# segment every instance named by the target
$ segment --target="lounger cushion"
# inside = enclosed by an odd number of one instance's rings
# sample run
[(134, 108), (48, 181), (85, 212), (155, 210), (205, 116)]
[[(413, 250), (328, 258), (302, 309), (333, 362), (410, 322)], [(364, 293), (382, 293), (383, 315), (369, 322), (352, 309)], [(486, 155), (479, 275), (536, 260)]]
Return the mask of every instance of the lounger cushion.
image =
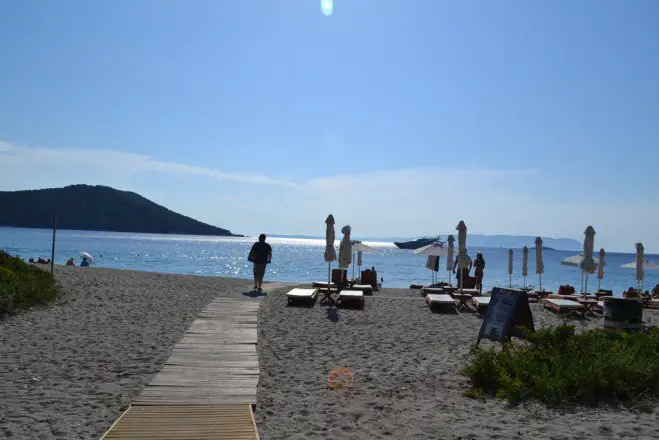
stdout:
[(565, 299), (561, 299), (549, 298), (544, 300), (544, 301), (562, 309), (580, 309), (584, 307), (583, 305), (571, 300)]
[(446, 294), (429, 294), (427, 295), (426, 296), (426, 301), (430, 304), (455, 304), (454, 300), (453, 299), (450, 295)]
[(481, 307), (487, 307), (489, 304), (491, 298), (489, 297), (474, 297), (473, 296), (472, 301), (476, 306)]
[(363, 291), (357, 290), (343, 290), (339, 293), (338, 298), (352, 299), (355, 298), (355, 299), (364, 297), (364, 295)]
[(302, 298), (311, 299), (318, 293), (317, 289), (315, 289), (295, 288), (285, 294), (291, 298), (295, 298), (304, 299)]

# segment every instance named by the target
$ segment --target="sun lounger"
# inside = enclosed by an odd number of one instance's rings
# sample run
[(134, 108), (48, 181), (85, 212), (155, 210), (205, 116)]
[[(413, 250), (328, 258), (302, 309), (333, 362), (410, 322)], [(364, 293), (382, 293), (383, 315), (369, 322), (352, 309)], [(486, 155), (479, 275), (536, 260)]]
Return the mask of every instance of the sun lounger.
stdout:
[(366, 295), (372, 295), (373, 293), (373, 287), (370, 285), (358, 284), (356, 284), (352, 286), (350, 290), (354, 290), (363, 292)]
[(312, 283), (312, 287), (315, 288), (320, 288), (327, 289), (328, 287), (333, 289), (337, 287), (336, 286), (334, 283), (329, 283), (326, 281), (316, 281)]
[(443, 294), (445, 293), (443, 288), (439, 287), (424, 287), (421, 289), (422, 295), (433, 294)]
[(305, 301), (310, 302), (315, 300), (319, 289), (313, 289), (295, 288), (290, 291), (286, 293), (288, 302), (290, 304), (296, 301)]
[(461, 291), (459, 288), (451, 292), (447, 292), (450, 294), (468, 294), (472, 296), (480, 296), (480, 294), (481, 294), (479, 289), (469, 288), (463, 288)]
[(474, 297), (470, 300), (478, 312), (484, 312), (487, 310), (491, 298), (489, 297)]
[(341, 306), (345, 303), (350, 303), (359, 304), (360, 308), (364, 308), (365, 302), (364, 296), (364, 292), (360, 290), (342, 290), (339, 294), (336, 300), (337, 305)]
[(566, 299), (546, 298), (543, 300), (545, 308), (553, 311), (558, 314), (573, 313), (580, 312), (584, 310), (584, 305), (572, 300)]
[(452, 310), (457, 311), (457, 307), (453, 299), (450, 295), (446, 294), (426, 294), (426, 301), (431, 309), (441, 307), (450, 307)]

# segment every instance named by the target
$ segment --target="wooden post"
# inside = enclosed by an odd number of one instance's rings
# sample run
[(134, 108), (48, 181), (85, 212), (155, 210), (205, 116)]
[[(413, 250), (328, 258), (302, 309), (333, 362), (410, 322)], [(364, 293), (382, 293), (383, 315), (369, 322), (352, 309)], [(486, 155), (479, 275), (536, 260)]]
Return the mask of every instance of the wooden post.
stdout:
[(55, 273), (54, 272), (54, 268), (55, 248), (56, 238), (57, 218), (57, 214), (54, 214), (53, 219), (53, 232), (52, 241), (51, 262), (51, 274)]

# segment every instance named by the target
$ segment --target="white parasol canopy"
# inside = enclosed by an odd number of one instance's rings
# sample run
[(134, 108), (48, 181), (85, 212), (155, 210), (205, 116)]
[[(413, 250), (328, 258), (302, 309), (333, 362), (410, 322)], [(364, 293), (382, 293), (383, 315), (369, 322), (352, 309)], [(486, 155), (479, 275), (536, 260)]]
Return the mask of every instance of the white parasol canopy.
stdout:
[(536, 267), (536, 272), (539, 277), (539, 288), (542, 292), (542, 274), (544, 273), (543, 252), (543, 242), (541, 237), (536, 237), (535, 241)]
[(455, 239), (453, 235), (449, 235), (447, 238), (447, 259), (446, 270), (448, 271), (449, 281), (449, 286), (451, 283), (451, 274), (453, 270), (454, 250), (454, 243)]
[[(643, 270), (659, 270), (659, 264), (653, 262), (649, 260), (644, 260), (643, 263)], [(636, 269), (637, 265), (636, 261), (625, 264), (621, 267), (627, 268)]]
[(94, 259), (92, 255), (86, 252), (80, 252), (80, 257), (87, 260), (90, 264), (92, 264), (94, 263)]
[[(578, 254), (561, 260), (560, 264), (565, 265), (577, 267), (579, 267), (583, 258), (583, 254)], [(599, 259), (597, 258), (593, 258), (593, 259), (597, 268), (598, 264), (599, 266)]]
[(508, 265), (509, 283), (509, 287), (512, 287), (512, 283), (513, 265), (513, 249), (509, 249), (508, 256)]
[(346, 269), (350, 266), (352, 259), (352, 246), (350, 238), (351, 228), (348, 224), (341, 229), (341, 231), (344, 235), (344, 236), (340, 243), (339, 254), (339, 258), (338, 260), (340, 269)]
[[(456, 228), (458, 231), (458, 244), (459, 262), (459, 266), (460, 270), (467, 269), (468, 267), (468, 262), (466, 254), (466, 248), (467, 228), (465, 223), (461, 220)], [(463, 277), (461, 272), (460, 281), (460, 289), (462, 290), (463, 281)]]
[(605, 251), (602, 247), (599, 252), (599, 262), (601, 262), (601, 264), (598, 263), (597, 277), (598, 279), (598, 291), (600, 290), (601, 284), (601, 280), (602, 280), (604, 276), (605, 255)]
[(448, 248), (445, 244), (436, 242), (420, 248), (413, 251), (413, 253), (418, 255), (433, 256), (448, 256), (448, 252), (449, 252)]
[(357, 266), (361, 268), (362, 264), (362, 252), (376, 252), (376, 248), (369, 246), (358, 240), (352, 240), (351, 243), (352, 247), (353, 259), (352, 263), (353, 269), (353, 279), (355, 274), (355, 252), (357, 255)]

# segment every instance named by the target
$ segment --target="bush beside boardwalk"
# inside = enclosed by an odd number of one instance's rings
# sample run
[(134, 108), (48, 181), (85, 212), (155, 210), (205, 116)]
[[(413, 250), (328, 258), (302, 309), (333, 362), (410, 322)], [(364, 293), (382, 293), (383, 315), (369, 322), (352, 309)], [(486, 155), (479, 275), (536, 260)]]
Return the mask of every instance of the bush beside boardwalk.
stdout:
[(26, 263), (18, 257), (13, 257), (4, 251), (0, 251), (0, 315), (31, 307), (38, 304), (47, 304), (57, 296), (57, 286), (51, 273), (33, 265)]
[(655, 328), (648, 331), (629, 332), (595, 329), (577, 333), (574, 326), (564, 325), (545, 329), (528, 335), (529, 343), (507, 343), (502, 350), (497, 347), (483, 348), (479, 346), (472, 349), (470, 361), (464, 371), (470, 379), (473, 387), (467, 394), (476, 397), (488, 395), (507, 399), (512, 403), (535, 400), (551, 405), (578, 404), (596, 405), (605, 402), (617, 402), (629, 404), (655, 399), (659, 396), (659, 331)]

